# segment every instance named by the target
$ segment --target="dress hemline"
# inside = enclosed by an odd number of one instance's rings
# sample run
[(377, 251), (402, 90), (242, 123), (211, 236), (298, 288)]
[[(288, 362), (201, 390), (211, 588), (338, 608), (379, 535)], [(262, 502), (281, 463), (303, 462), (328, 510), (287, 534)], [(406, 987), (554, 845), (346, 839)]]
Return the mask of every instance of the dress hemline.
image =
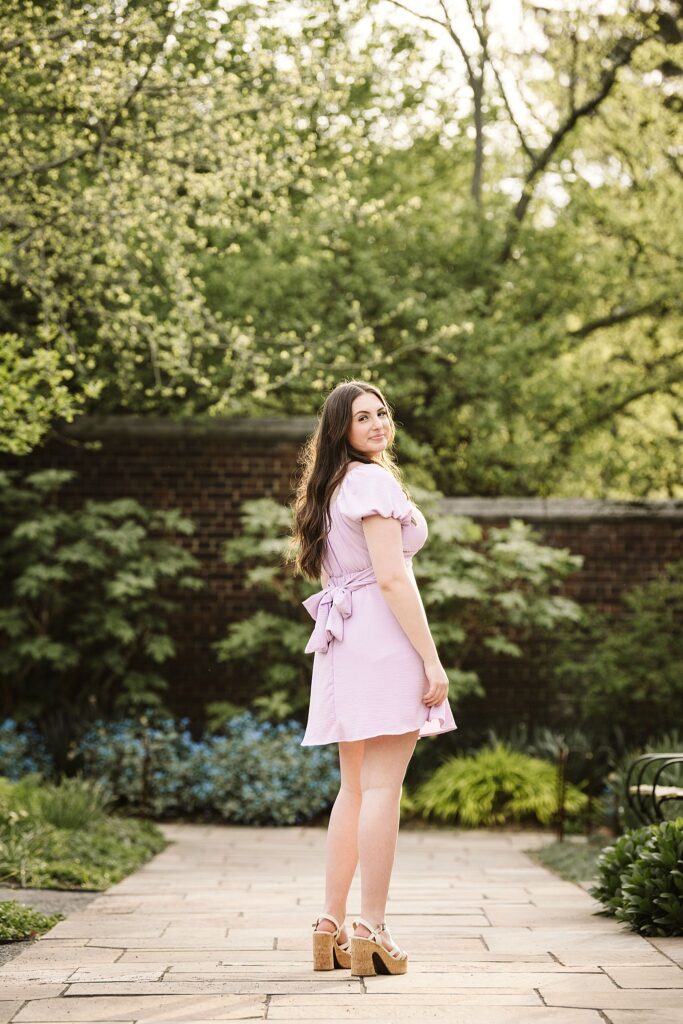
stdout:
[[(347, 742), (354, 742), (365, 739), (374, 738), (378, 736), (391, 735), (402, 735), (422, 728), (422, 724), (414, 729), (386, 730), (379, 733), (370, 733), (366, 735), (342, 738), (335, 737), (329, 739), (303, 741), (298, 745), (305, 746), (328, 745), (332, 743)], [(417, 737), (418, 740), (432, 738), (458, 729), (457, 724), (437, 730), (425, 733)]]

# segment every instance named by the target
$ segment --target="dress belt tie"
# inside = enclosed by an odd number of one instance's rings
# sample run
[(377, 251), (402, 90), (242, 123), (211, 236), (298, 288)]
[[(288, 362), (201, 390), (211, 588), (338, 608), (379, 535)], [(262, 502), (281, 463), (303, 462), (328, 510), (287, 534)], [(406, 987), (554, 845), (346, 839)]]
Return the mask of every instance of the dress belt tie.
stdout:
[(371, 566), (358, 572), (336, 577), (330, 577), (326, 587), (301, 602), (315, 621), (315, 626), (305, 649), (305, 653), (327, 653), (331, 639), (339, 641), (343, 640), (344, 632), (344, 620), (352, 614), (352, 591), (378, 581)]

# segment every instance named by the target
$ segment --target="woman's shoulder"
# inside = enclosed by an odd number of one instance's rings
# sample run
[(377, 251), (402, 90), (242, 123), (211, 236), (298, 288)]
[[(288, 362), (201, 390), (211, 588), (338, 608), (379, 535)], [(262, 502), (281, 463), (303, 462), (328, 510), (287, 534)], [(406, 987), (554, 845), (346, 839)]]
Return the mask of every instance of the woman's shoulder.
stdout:
[(392, 477), (391, 472), (378, 463), (374, 462), (366, 463), (351, 461), (347, 465), (345, 474), (345, 478), (349, 477), (352, 473), (359, 473), (364, 471), (368, 473), (376, 474), (380, 473)]
[(343, 477), (339, 486), (345, 490), (349, 488), (355, 492), (359, 487), (362, 491), (367, 487), (391, 487), (395, 480), (392, 473), (378, 463), (372, 462), (368, 463), (354, 462), (349, 462)]
[(368, 463), (354, 462), (349, 462), (341, 482), (341, 488), (348, 484), (352, 491), (363, 490), (370, 488), (371, 490), (386, 489), (402, 492), (403, 489), (392, 472), (381, 464), (373, 461)]

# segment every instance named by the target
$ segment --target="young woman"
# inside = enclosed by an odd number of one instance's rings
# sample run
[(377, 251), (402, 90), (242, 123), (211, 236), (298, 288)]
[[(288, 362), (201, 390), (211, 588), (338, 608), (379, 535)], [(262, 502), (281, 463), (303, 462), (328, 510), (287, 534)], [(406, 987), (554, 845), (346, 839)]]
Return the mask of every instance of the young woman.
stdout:
[[(395, 439), (395, 425), (381, 391), (364, 381), (341, 382), (326, 398), (315, 430), (302, 451), (302, 471), (294, 506), (295, 571), (310, 578), (321, 577), (322, 590), (302, 602), (316, 622), (305, 652), (314, 654), (309, 713), (302, 745), (338, 743), (341, 783), (329, 820), (326, 851), (326, 910), (313, 924), (314, 969), (350, 966), (352, 975), (406, 972), (408, 954), (392, 941), (384, 917), (397, 840), (402, 782), (418, 739), (457, 729), (448, 700), (448, 678), (440, 662), (412, 569), (412, 558), (425, 543), (429, 531), (423, 515), (410, 500), (390, 451)], [(347, 896), (359, 859), (361, 868), (361, 910), (350, 941), (344, 924)]]

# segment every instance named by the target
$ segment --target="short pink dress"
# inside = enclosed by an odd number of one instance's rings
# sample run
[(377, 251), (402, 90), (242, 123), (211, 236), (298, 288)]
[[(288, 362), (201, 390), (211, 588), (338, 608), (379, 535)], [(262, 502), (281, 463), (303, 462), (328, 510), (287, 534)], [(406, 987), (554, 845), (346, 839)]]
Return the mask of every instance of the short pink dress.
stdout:
[(328, 586), (301, 602), (316, 622), (305, 651), (314, 654), (308, 721), (301, 745), (319, 745), (419, 730), (419, 739), (457, 729), (448, 699), (433, 708), (421, 703), (428, 686), (421, 658), (388, 605), (375, 577), (362, 525), (362, 517), (376, 514), (401, 520), (404, 555), (409, 575), (415, 581), (411, 558), (424, 545), (429, 531), (422, 511), (409, 502), (395, 478), (379, 464), (360, 464), (349, 469), (330, 502), (331, 522), (322, 566), (329, 577)]

